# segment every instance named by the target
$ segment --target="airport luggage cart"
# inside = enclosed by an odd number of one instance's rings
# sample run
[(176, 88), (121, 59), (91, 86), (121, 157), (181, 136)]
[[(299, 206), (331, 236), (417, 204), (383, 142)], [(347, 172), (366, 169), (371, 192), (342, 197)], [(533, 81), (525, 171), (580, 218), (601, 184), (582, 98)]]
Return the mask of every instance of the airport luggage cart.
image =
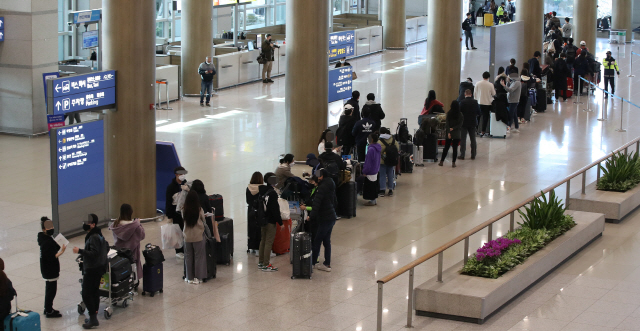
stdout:
[[(116, 285), (117, 286), (126, 286), (126, 290), (118, 290), (119, 295), (114, 295), (115, 287), (111, 279), (111, 265), (109, 261), (107, 271), (103, 276), (104, 285), (101, 281), (99, 293), (102, 302), (107, 303), (107, 307), (104, 310), (104, 319), (110, 319), (113, 313), (113, 306), (119, 305), (123, 308), (127, 308), (129, 304), (129, 301), (133, 301), (133, 290), (135, 287), (133, 273), (128, 279), (123, 281)], [(86, 310), (86, 305), (82, 300), (77, 307), (78, 314), (84, 314)], [(83, 262), (81, 256), (77, 256), (76, 261), (80, 266)], [(82, 278), (80, 278), (78, 282), (82, 284)]]

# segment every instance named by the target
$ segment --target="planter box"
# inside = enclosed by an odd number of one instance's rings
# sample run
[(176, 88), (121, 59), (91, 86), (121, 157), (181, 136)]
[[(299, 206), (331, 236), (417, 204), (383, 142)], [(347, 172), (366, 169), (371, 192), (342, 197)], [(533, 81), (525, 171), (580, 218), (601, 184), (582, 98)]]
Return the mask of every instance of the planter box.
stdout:
[(437, 277), (433, 278), (416, 288), (414, 293), (416, 314), (425, 316), (458, 320), (482, 324), (491, 315), (518, 295), (565, 261), (602, 234), (605, 222), (604, 215), (600, 214), (577, 211), (567, 211), (566, 214), (572, 215), (577, 225), (528, 258), (523, 264), (517, 266), (497, 279), (493, 279), (463, 275), (459, 273), (462, 267), (461, 262), (443, 272), (443, 282), (437, 282)]
[(569, 209), (579, 211), (603, 213), (607, 222), (618, 222), (640, 205), (640, 185), (626, 192), (614, 192), (597, 190), (595, 182), (586, 187), (584, 195), (579, 192), (571, 196), (569, 203)]

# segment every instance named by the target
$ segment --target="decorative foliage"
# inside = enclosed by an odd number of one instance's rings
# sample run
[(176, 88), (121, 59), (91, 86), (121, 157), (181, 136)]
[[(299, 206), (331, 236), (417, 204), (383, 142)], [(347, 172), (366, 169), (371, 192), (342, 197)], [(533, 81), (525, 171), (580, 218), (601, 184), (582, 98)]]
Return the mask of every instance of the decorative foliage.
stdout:
[(612, 157), (605, 161), (605, 166), (598, 165), (603, 173), (603, 175), (597, 184), (597, 189), (608, 191), (625, 192), (637, 186), (640, 181), (640, 158), (638, 153), (624, 154), (620, 152), (618, 153), (614, 153)]
[(549, 194), (549, 201), (544, 194), (532, 201), (529, 207), (525, 206), (525, 213), (519, 210), (518, 211), (523, 220), (523, 223), (519, 223), (522, 227), (526, 227), (534, 230), (541, 229), (547, 229), (556, 228), (558, 224), (563, 218), (565, 209), (559, 198), (555, 195), (555, 191), (553, 189)]

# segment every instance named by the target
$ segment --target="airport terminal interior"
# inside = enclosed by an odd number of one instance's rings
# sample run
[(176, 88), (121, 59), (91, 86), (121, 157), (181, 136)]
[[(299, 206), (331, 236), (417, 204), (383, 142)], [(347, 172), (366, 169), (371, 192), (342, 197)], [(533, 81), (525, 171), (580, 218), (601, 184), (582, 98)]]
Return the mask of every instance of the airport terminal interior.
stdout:
[[(398, 176), (393, 196), (379, 197), (376, 206), (365, 206), (362, 196), (357, 197), (357, 217), (337, 219), (331, 236), (332, 252), (331, 272), (314, 271), (311, 279), (293, 279), (289, 253), (271, 257), (277, 272), (261, 272), (256, 254), (247, 252), (247, 206), (245, 193), (253, 172), (274, 172), (287, 145), (286, 75), (273, 77), (274, 83), (252, 82), (214, 90), (209, 106), (201, 106), (198, 97), (185, 96), (169, 103), (171, 110), (155, 109), (155, 140), (173, 143), (188, 180), (201, 179), (208, 193), (223, 195), (225, 216), (234, 219), (234, 250), (231, 265), (218, 265), (216, 278), (195, 286), (182, 280), (184, 263), (171, 248), (164, 250), (163, 292), (152, 296), (135, 293), (127, 308), (113, 307), (113, 315), (107, 321), (101, 312), (107, 306), (101, 302), (98, 330), (377, 330), (378, 326), (378, 280), (444, 245), (451, 240), (524, 201), (640, 136), (640, 48), (639, 41), (611, 43), (608, 33), (598, 32), (595, 44), (587, 46), (600, 62), (610, 50), (618, 63), (620, 75), (616, 77), (616, 97), (604, 98), (601, 90), (547, 105), (547, 110), (533, 115), (528, 123), (520, 124), (520, 131), (501, 137), (477, 137), (477, 157), (457, 161), (454, 169), (448, 156), (443, 167), (430, 161)], [(450, 318), (420, 316), (412, 309), (411, 316), (414, 330), (572, 330), (576, 331), (640, 330), (640, 210), (634, 208), (620, 222), (604, 224), (604, 232), (564, 261), (564, 257), (539, 280), (534, 280), (482, 323)], [(66, 252), (59, 258), (61, 269), (54, 307), (62, 313), (61, 319), (42, 316), (45, 287), (40, 271), (40, 249), (35, 237), (41, 231), (40, 216), (52, 216), (50, 135), (4, 134), (0, 134), (0, 256), (4, 261), (4, 271), (15, 287), (20, 308), (41, 313), (41, 330), (62, 331), (81, 330), (87, 314), (78, 314), (82, 276), (71, 248), (84, 246), (84, 235), (70, 237)], [(419, 128), (417, 122), (430, 86), (427, 80), (429, 47), (436, 47), (427, 41), (408, 44), (405, 49), (388, 49), (348, 60), (357, 76), (351, 87), (361, 93), (361, 108), (367, 93), (374, 93), (386, 114), (381, 125), (395, 131), (400, 120), (406, 117), (411, 135)], [(466, 50), (463, 35), (459, 46), (461, 65), (457, 83), (471, 77), (474, 84), (482, 80), (482, 74), (490, 68), (492, 46), (490, 26), (472, 26), (476, 50)], [(384, 284), (381, 330), (404, 330), (407, 322), (409, 272)], [(413, 284), (435, 283), (439, 268), (437, 256), (415, 267)], [(161, 226), (172, 222), (165, 218), (142, 224), (147, 237), (140, 243), (161, 245)], [(442, 269), (459, 268), (463, 258), (463, 240), (444, 252)], [(600, 175), (594, 168), (571, 181), (570, 194), (580, 194), (581, 184), (594, 182)], [(506, 234), (511, 229), (508, 216), (492, 225), (492, 240)], [(491, 239), (483, 229), (468, 240), (470, 253)], [(100, 112), (81, 113), (82, 123), (102, 118)], [(10, 116), (0, 88), (0, 118)], [(297, 176), (312, 169), (299, 161), (292, 169)], [(5, 9), (7, 1), (0, 1), (0, 17), (16, 13)], [(275, 24), (282, 13), (277, 1), (272, 6)], [(15, 56), (0, 41), (0, 57)], [(42, 96), (42, 78), (35, 73), (34, 85)], [(567, 196), (566, 184), (555, 189), (561, 200)], [(451, 17), (451, 29), (459, 29), (458, 17)], [(102, 231), (110, 244), (114, 238), (106, 227)], [(0, 75), (0, 86), (8, 86), (7, 75)], [(137, 175), (146, 171), (132, 166), (131, 173)], [(306, 154), (295, 155), (295, 160), (306, 161)], [(631, 0), (635, 9), (640, 9), (640, 2)], [(73, 220), (79, 227), (85, 217)], [(447, 111), (451, 100), (442, 100)], [(368, 7), (379, 1), (367, 0)], [(168, 176), (165, 185), (174, 179)]]

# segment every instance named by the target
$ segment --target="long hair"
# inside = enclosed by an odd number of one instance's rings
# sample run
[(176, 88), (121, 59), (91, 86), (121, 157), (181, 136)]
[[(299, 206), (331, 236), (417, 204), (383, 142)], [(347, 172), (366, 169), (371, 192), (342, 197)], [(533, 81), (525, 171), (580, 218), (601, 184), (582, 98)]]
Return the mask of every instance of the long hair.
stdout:
[(113, 228), (118, 227), (121, 221), (128, 221), (132, 220), (132, 218), (133, 210), (131, 205), (125, 203), (121, 205), (120, 210), (120, 216), (114, 221)]
[(329, 129), (327, 129), (323, 131), (319, 140), (318, 144), (322, 143), (324, 140), (326, 143), (326, 134), (332, 130)]
[(195, 190), (190, 190), (186, 197), (185, 202), (183, 208), (183, 216), (185, 225), (191, 228), (196, 225), (199, 217), (201, 207), (200, 204), (198, 194)]
[(4, 262), (2, 258), (0, 258), (0, 297), (4, 297), (7, 291), (7, 286), (9, 281), (7, 276), (5, 272), (4, 271), (5, 267)]
[(436, 92), (434, 90), (430, 90), (428, 93), (428, 97), (426, 98), (424, 106), (427, 107), (428, 107), (431, 102), (432, 101), (436, 100)]
[(455, 101), (452, 101), (450, 109), (448, 113), (447, 114), (447, 120), (456, 120), (460, 118), (461, 114), (461, 112), (459, 108), (459, 104), (457, 100), (453, 100)]
[(192, 182), (192, 186), (191, 189), (195, 191), (199, 194), (206, 194), (206, 191), (204, 185), (202, 181), (198, 179), (197, 179)]

